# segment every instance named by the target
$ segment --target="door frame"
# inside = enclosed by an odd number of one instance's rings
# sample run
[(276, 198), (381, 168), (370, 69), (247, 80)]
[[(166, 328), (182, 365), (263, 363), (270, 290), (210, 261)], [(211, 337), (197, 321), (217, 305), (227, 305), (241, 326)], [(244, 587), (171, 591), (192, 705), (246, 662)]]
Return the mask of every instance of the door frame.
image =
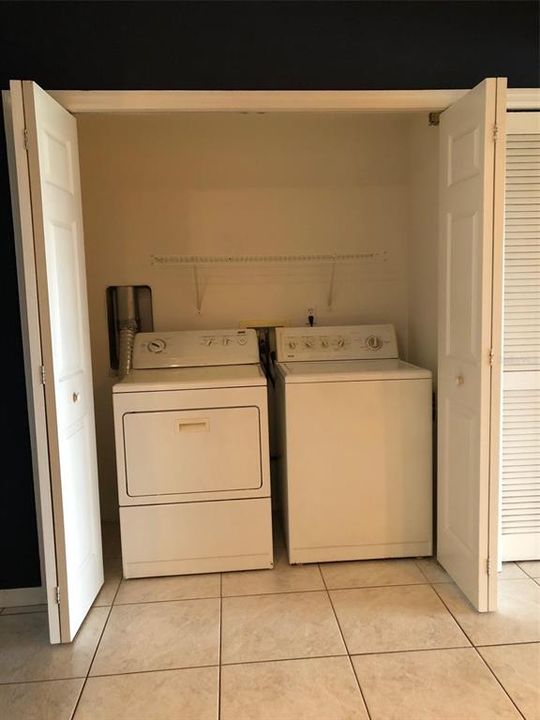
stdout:
[[(44, 89), (71, 113), (104, 113), (111, 114), (177, 112), (435, 112), (443, 110), (466, 94), (469, 90), (406, 90), (282, 91), (258, 91), (254, 90), (230, 91), (207, 90), (199, 91), (169, 90), (148, 91), (142, 90), (50, 90)], [(7, 142), (9, 176), (12, 200), (20, 308), (33, 471), (42, 574), (45, 554), (43, 544), (44, 530), (41, 520), (52, 523), (52, 496), (42, 488), (50, 483), (39, 483), (39, 477), (50, 478), (46, 419), (43, 386), (39, 369), (42, 365), (41, 341), (33, 244), (27, 241), (33, 236), (30, 185), (24, 140), (24, 117), (15, 115), (16, 128), (11, 126), (11, 96), (20, 101), (21, 85), (17, 83), (2, 92), (7, 133), (13, 130), (14, 146)], [(540, 88), (520, 88), (507, 90), (507, 110), (540, 109)], [(49, 614), (55, 610), (58, 638), (60, 633), (58, 609), (54, 598), (48, 598)], [(23, 178), (17, 176), (15, 162), (23, 158), (26, 171)], [(27, 601), (35, 601), (35, 589), (31, 587)]]
[[(103, 113), (216, 112), (400, 112), (442, 111), (465, 95), (470, 89), (457, 90), (380, 90), (376, 91), (350, 90), (339, 91), (311, 90), (289, 91), (282, 90), (262, 91), (251, 90), (233, 91), (210, 90), (198, 91), (170, 90), (147, 91), (143, 90), (115, 90), (111, 91), (93, 90), (45, 90), (71, 113)], [(507, 89), (507, 109), (540, 109), (540, 88)]]

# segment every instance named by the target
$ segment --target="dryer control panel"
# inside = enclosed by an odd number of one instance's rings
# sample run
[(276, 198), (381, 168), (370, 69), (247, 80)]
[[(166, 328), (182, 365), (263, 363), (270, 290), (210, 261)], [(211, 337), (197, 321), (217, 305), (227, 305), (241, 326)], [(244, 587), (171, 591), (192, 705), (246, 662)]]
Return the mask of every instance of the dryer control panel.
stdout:
[(259, 353), (257, 335), (254, 329), (209, 330), (139, 333), (135, 336), (133, 354), (133, 369), (153, 369), (164, 368), (254, 364), (259, 362)]
[(394, 326), (390, 324), (380, 325), (285, 328), (276, 328), (277, 361), (289, 361), (332, 360), (381, 359), (399, 358), (397, 340)]

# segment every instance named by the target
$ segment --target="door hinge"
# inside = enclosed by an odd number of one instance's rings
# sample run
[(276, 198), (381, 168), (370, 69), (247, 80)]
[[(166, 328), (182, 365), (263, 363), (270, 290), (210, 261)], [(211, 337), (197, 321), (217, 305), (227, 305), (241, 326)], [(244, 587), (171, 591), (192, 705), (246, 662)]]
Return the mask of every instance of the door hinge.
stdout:
[(27, 128), (24, 128), (23, 132), (24, 140), (24, 146), (26, 150), (27, 151), (28, 151), (29, 143), (29, 137)]
[(57, 605), (60, 605), (60, 590), (59, 586), (56, 586), (55, 589), (55, 600)]
[(486, 567), (487, 575), (490, 576), (492, 572), (492, 568), (491, 559), (489, 558), (487, 558), (486, 563)]
[(46, 381), (45, 366), (44, 365), (40, 365), (40, 370), (41, 384), (44, 385), (45, 385)]
[(489, 365), (492, 367), (494, 363), (494, 349), (492, 348), (490, 348), (489, 353)]
[(496, 143), (498, 139), (498, 129), (499, 129), (497, 124), (494, 124), (492, 132), (492, 138), (494, 143)]

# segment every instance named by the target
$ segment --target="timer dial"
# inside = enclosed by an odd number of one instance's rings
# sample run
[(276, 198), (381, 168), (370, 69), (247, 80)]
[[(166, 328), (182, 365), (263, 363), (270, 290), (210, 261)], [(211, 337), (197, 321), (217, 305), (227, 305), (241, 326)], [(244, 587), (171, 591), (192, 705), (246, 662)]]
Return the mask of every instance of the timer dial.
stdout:
[(166, 347), (166, 342), (162, 339), (158, 338), (148, 342), (148, 350), (153, 353), (157, 354), (162, 352)]
[(366, 344), (367, 348), (373, 351), (376, 351), (382, 348), (383, 343), (380, 337), (373, 335), (371, 335), (366, 338)]

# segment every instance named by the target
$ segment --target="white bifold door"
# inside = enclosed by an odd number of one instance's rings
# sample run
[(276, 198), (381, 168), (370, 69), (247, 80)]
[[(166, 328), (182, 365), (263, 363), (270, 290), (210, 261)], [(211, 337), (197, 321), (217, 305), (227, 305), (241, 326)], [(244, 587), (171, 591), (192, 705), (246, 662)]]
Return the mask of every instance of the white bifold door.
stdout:
[(495, 610), (497, 601), (497, 555), (499, 491), (499, 436), (500, 432), (502, 265), (503, 246), (506, 79), (487, 79), (440, 115), (440, 197), (438, 391), (438, 493), (437, 558), (478, 611)]
[(89, 610), (103, 582), (103, 573), (90, 345), (76, 119), (33, 82), (11, 82), (10, 93), (5, 99), (11, 181), (16, 231), (19, 237), (18, 258), (25, 342), (30, 418), (33, 425), (33, 459), (38, 478), (40, 515), (51, 642), (68, 642), (73, 639)]

